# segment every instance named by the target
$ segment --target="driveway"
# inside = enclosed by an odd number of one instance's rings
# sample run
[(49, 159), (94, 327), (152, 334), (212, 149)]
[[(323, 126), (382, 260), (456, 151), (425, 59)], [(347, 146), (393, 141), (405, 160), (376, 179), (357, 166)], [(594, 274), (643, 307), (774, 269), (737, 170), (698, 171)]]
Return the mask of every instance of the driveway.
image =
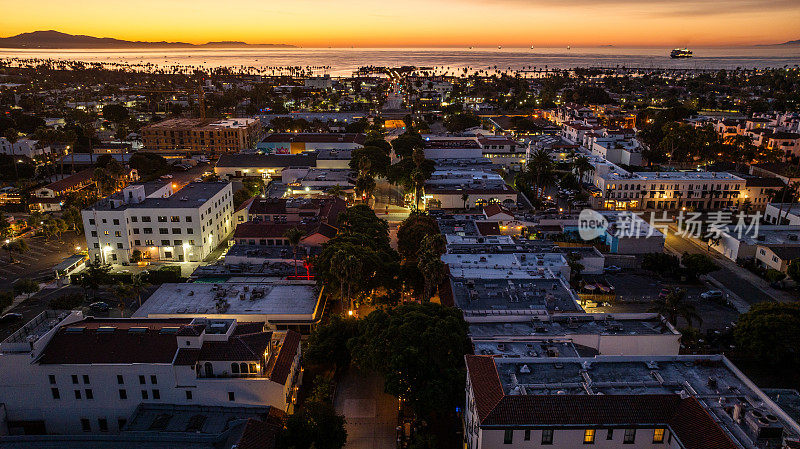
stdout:
[(347, 441), (345, 449), (394, 449), (396, 445), (396, 430), (398, 415), (398, 399), (385, 393), (383, 389), (383, 381), (381, 377), (373, 374), (365, 374), (356, 369), (351, 367), (347, 374), (343, 377), (338, 386), (334, 403), (337, 412), (344, 415), (346, 419)]

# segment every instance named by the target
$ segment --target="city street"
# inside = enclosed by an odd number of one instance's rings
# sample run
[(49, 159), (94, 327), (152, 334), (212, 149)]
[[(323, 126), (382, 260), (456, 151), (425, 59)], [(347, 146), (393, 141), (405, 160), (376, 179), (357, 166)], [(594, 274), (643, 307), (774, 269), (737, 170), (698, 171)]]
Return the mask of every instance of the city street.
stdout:
[(75, 253), (78, 246), (85, 250), (86, 243), (84, 234), (77, 235), (74, 231), (68, 231), (63, 234), (60, 239), (52, 239), (48, 240), (43, 237), (24, 237), (28, 250), (21, 254), (13, 253), (14, 263), (10, 263), (8, 251), (0, 251), (0, 290), (7, 290), (11, 288), (14, 282), (21, 278), (31, 278), (40, 280), (52, 274), (51, 269), (65, 258)]
[(793, 300), (789, 294), (769, 286), (767, 282), (756, 275), (739, 266), (716, 251), (708, 251), (706, 246), (694, 240), (675, 235), (675, 228), (671, 227), (665, 239), (665, 249), (677, 255), (687, 252), (694, 254), (705, 254), (713, 258), (720, 268), (707, 276), (720, 284), (722, 288), (739, 297), (745, 303), (751, 305), (766, 300), (785, 302)]

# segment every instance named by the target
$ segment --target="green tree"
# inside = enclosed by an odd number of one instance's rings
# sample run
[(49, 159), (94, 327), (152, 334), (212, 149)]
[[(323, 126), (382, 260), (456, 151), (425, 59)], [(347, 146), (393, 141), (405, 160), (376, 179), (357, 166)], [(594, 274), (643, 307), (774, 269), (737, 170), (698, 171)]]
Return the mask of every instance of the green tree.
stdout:
[(361, 175), (373, 177), (378, 176), (385, 177), (388, 169), (391, 163), (391, 159), (388, 152), (384, 149), (376, 146), (365, 146), (362, 148), (354, 149), (351, 155), (350, 168), (359, 171)]
[(341, 449), (346, 442), (347, 436), (344, 417), (337, 414), (332, 405), (321, 402), (308, 402), (301, 410), (291, 415), (287, 418), (285, 426), (278, 439), (277, 448), (282, 449)]
[(477, 127), (481, 125), (480, 117), (470, 112), (463, 112), (449, 115), (444, 119), (443, 123), (448, 132), (455, 133), (463, 131), (469, 128)]
[(0, 312), (4, 311), (13, 304), (14, 294), (10, 291), (0, 291)]
[(345, 369), (350, 365), (351, 355), (346, 343), (358, 334), (358, 320), (334, 314), (327, 323), (317, 325), (309, 336), (303, 355), (306, 362), (313, 364), (334, 364), (337, 369)]
[(9, 258), (9, 263), (15, 263), (13, 255), (16, 254), (23, 254), (28, 250), (28, 246), (25, 240), (21, 239), (17, 239), (4, 244), (2, 247), (7, 253)]
[(787, 270), (787, 274), (789, 278), (798, 283), (800, 283), (800, 259), (793, 259), (789, 264)]
[(464, 355), (472, 349), (467, 333), (467, 326), (460, 311), (454, 308), (446, 307), (433, 303), (420, 304), (408, 304), (387, 310), (376, 310), (359, 322), (359, 335), (348, 344), (355, 365), (363, 369), (371, 369), (383, 375), (386, 392), (407, 400), (421, 418), (433, 415), (450, 414), (459, 404), (463, 404), (463, 395), (465, 379)]
[(19, 280), (13, 284), (13, 290), (16, 295), (26, 295), (26, 299), (40, 290), (39, 284), (31, 279), (24, 278)]
[(738, 320), (733, 333), (737, 350), (742, 356), (767, 365), (786, 368), (790, 371), (800, 368), (800, 353), (797, 349), (800, 345), (800, 303), (791, 303), (760, 302), (752, 306), (749, 311), (741, 315)]
[(128, 119), (129, 115), (127, 108), (125, 106), (118, 104), (111, 104), (103, 106), (102, 110), (102, 114), (105, 119), (111, 122), (118, 123), (123, 122)]
[(89, 262), (84, 270), (78, 274), (78, 284), (83, 288), (85, 293), (91, 292), (92, 293), (91, 297), (95, 297), (97, 291), (102, 285), (106, 285), (110, 283), (111, 279), (109, 275), (111, 269), (110, 265), (105, 265), (98, 262)]
[(710, 257), (704, 254), (694, 254), (684, 253), (681, 259), (681, 262), (685, 268), (685, 271), (688, 277), (692, 279), (696, 279), (700, 276), (716, 271), (719, 268)]
[(672, 288), (666, 296), (660, 297), (655, 300), (653, 306), (649, 311), (658, 313), (663, 316), (674, 325), (677, 325), (677, 319), (680, 317), (687, 321), (690, 327), (695, 319), (702, 325), (702, 320), (694, 306), (686, 302), (686, 292), (684, 289)]
[(300, 243), (306, 232), (301, 229), (297, 227), (294, 227), (289, 229), (285, 232), (284, 236), (288, 241), (293, 251), (294, 275), (296, 279), (297, 276), (297, 250)]
[(115, 292), (119, 298), (123, 299), (123, 304), (126, 305), (131, 302), (136, 301), (140, 308), (142, 303), (141, 298), (142, 294), (146, 289), (150, 287), (150, 284), (146, 282), (142, 274), (136, 274), (131, 276), (130, 282), (126, 283), (119, 283), (115, 288)]
[(367, 175), (360, 175), (356, 180), (355, 187), (355, 191), (357, 198), (363, 199), (364, 203), (368, 203), (376, 187), (376, 183), (375, 179), (371, 176)]
[(438, 226), (435, 219), (423, 212), (413, 211), (399, 226), (397, 232), (397, 249), (403, 260), (415, 260), (420, 250), (421, 245), (426, 236), (439, 234)]

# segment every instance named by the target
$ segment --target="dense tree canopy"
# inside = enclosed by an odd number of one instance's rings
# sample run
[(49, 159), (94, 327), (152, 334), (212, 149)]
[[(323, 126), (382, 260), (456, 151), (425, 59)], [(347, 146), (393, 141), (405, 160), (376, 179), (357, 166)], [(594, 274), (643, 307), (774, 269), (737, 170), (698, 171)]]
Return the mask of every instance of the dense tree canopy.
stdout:
[(752, 306), (748, 312), (741, 315), (734, 330), (737, 350), (745, 357), (751, 358), (757, 362), (776, 366), (781, 365), (788, 368), (800, 368), (800, 310), (800, 304), (795, 303), (789, 304), (785, 303), (763, 302)]
[(360, 335), (349, 342), (354, 364), (362, 368), (375, 370), (384, 376), (386, 392), (407, 400), (420, 416), (451, 413), (457, 406), (462, 405), (465, 379), (464, 355), (472, 349), (467, 333), (467, 327), (459, 310), (432, 303), (403, 305), (391, 310), (376, 310), (359, 322)]

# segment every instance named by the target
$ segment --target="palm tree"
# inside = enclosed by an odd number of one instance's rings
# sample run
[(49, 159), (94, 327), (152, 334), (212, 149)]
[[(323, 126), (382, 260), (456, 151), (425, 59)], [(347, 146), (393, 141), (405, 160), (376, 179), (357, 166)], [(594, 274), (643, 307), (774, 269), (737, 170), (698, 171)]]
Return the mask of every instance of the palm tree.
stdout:
[(574, 170), (577, 172), (579, 180), (582, 184), (584, 175), (587, 172), (594, 170), (594, 166), (589, 161), (588, 157), (581, 155), (574, 159), (572, 165)]
[(366, 203), (368, 203), (376, 186), (376, 182), (374, 178), (370, 176), (362, 176), (364, 175), (358, 177), (356, 181), (355, 188), (357, 196), (362, 197)]
[(18, 142), (19, 136), (18, 131), (13, 128), (8, 128), (4, 135), (5, 139), (9, 142), (15, 171), (15, 179), (19, 181), (19, 175), (18, 171), (17, 158), (14, 152), (14, 144)]
[(141, 293), (150, 286), (149, 284), (144, 281), (142, 275), (138, 274), (139, 275), (132, 275), (130, 283), (118, 283), (114, 290), (117, 295), (122, 299), (121, 304), (121, 308), (124, 309), (128, 302), (135, 300), (137, 301), (138, 307), (141, 307)]
[(441, 261), (439, 257), (424, 257), (419, 259), (417, 266), (424, 278), (424, 294), (423, 301), (428, 302), (435, 292), (439, 284), (445, 279), (446, 271), (446, 265)]
[(1, 247), (8, 252), (9, 260), (10, 263), (15, 263), (13, 253), (22, 254), (28, 250), (27, 242), (21, 239), (17, 239), (19, 240), (9, 241)]
[(702, 326), (702, 320), (694, 306), (686, 302), (686, 290), (677, 288), (672, 288), (666, 296), (657, 298), (653, 306), (649, 311), (658, 313), (666, 318), (671, 324), (676, 325), (679, 317), (685, 319), (690, 327), (695, 319)]
[(539, 196), (539, 189), (547, 185), (551, 185), (553, 181), (552, 165), (552, 161), (548, 152), (543, 149), (538, 149), (531, 156), (526, 167), (526, 174), (535, 187), (533, 190), (534, 195), (534, 199), (538, 200)]
[(297, 276), (297, 249), (301, 240), (305, 236), (305, 232), (302, 229), (295, 227), (287, 230), (284, 235), (288, 241), (293, 250), (293, 255), (294, 271), (295, 279)]
[(467, 209), (467, 203), (469, 200), (469, 194), (467, 193), (463, 193), (461, 196), (461, 200), (462, 200), (464, 205), (464, 209)]
[(337, 184), (333, 186), (332, 186), (326, 190), (326, 194), (336, 197), (340, 197), (342, 196), (344, 192), (342, 186), (341, 186)]

